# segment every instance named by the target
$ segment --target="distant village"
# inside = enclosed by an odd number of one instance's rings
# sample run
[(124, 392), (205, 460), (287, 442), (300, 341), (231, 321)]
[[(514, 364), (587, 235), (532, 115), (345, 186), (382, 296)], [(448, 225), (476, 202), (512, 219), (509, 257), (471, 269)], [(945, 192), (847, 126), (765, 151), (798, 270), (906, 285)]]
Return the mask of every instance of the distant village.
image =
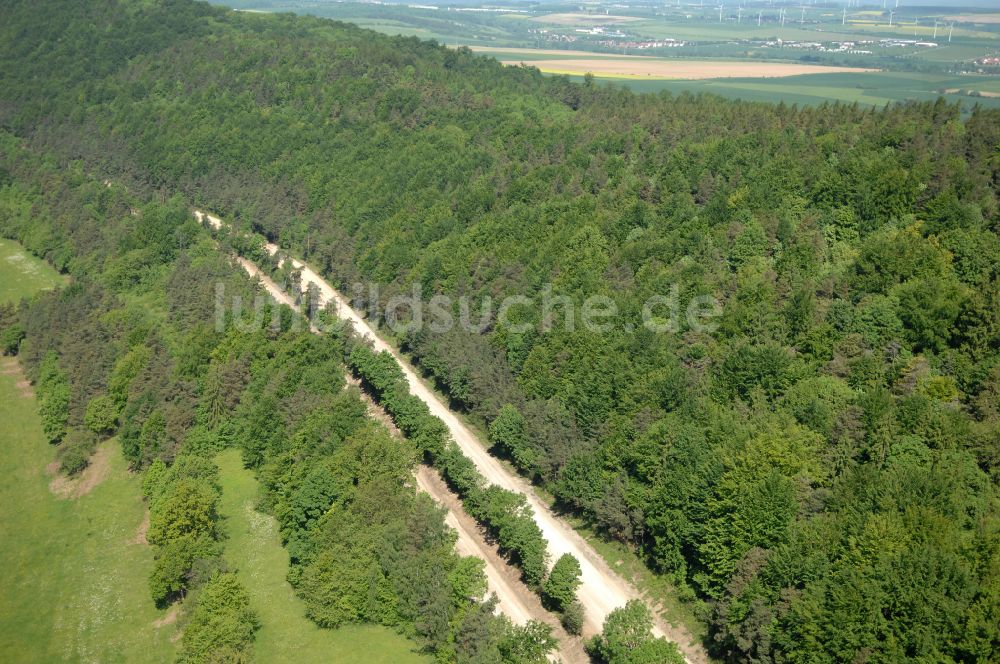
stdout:
[[(615, 27), (603, 26), (595, 26), (575, 29), (571, 32), (546, 28), (529, 29), (529, 33), (537, 35), (546, 41), (554, 43), (572, 43), (580, 40), (610, 48), (633, 50), (639, 50), (682, 47), (688, 45), (688, 41), (670, 38), (644, 39)], [(935, 48), (939, 46), (937, 42), (912, 39), (889, 38), (866, 40), (821, 42), (809, 41), (783, 40), (779, 39), (761, 40), (746, 39), (733, 42), (764, 48), (785, 48), (857, 55), (873, 55), (876, 49), (915, 48)]]
[(887, 39), (847, 41), (820, 42), (810, 41), (784, 41), (780, 39), (755, 42), (751, 40), (746, 42), (764, 47), (794, 48), (821, 52), (869, 55), (874, 53), (873, 48), (887, 49), (898, 48), (936, 48), (939, 43), (922, 40), (889, 38)]
[(657, 39), (639, 39), (620, 30), (601, 26), (575, 29), (575, 34), (567, 34), (543, 28), (535, 29), (529, 29), (529, 33), (540, 35), (544, 39), (549, 42), (570, 43), (575, 42), (582, 36), (599, 38), (595, 40), (591, 39), (587, 42), (595, 43), (605, 47), (637, 50), (678, 47), (687, 45), (686, 41), (669, 38)]

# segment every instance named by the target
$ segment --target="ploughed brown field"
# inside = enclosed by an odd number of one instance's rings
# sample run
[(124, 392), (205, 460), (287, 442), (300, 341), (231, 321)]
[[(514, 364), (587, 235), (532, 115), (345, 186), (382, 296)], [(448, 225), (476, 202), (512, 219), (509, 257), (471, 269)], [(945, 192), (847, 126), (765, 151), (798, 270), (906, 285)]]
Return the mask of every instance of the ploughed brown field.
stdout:
[(945, 20), (963, 23), (995, 24), (1000, 23), (1000, 13), (985, 13), (981, 14), (964, 14), (944, 17)]

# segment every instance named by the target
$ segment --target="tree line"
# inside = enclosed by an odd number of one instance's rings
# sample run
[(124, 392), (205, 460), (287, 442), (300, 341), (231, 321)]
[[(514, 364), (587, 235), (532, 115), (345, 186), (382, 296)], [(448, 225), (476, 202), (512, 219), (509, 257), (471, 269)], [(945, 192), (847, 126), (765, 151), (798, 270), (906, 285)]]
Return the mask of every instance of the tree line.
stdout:
[[(109, 187), (81, 173), (67, 174), (5, 135), (2, 162), (14, 178), (0, 189), (0, 220), (5, 235), (30, 244), (30, 233), (42, 233), (66, 244), (72, 284), (58, 291), (41, 293), (4, 314), (3, 334), (16, 327), (20, 341), (13, 347), (38, 389), (45, 433), (70, 473), (85, 467), (94, 445), (76, 447), (74, 434), (94, 440), (116, 436), (132, 469), (143, 473), (143, 492), (150, 514), (146, 539), (155, 551), (149, 594), (161, 606), (179, 603), (184, 627), (180, 662), (250, 660), (260, 620), (241, 581), (226, 564), (218, 505), (221, 493), (215, 455), (229, 446), (238, 448), (265, 488), (260, 508), (275, 515), (293, 562), (289, 578), (316, 624), (331, 627), (365, 621), (394, 627), (442, 662), (541, 663), (556, 645), (548, 626), (534, 622), (519, 627), (495, 612), (496, 598), (487, 597), (483, 561), (454, 553), (455, 534), (444, 524), (444, 511), (413, 486), (412, 470), (419, 453), (411, 441), (396, 438), (368, 416), (356, 388), (345, 386), (345, 338), (334, 336), (316, 337), (295, 321), (300, 312), (269, 303), (281, 312), (253, 326), (252, 311), (215, 327), (214, 285), (221, 279), (232, 292), (251, 299), (257, 288), (204, 231), (161, 233), (159, 242), (138, 241), (147, 216), (162, 223), (162, 202), (141, 202), (121, 187)], [(118, 279), (122, 247), (134, 242), (158, 257), (129, 280)], [(80, 467), (66, 465), (70, 453), (81, 457)], [(175, 226), (186, 227), (187, 208)]]

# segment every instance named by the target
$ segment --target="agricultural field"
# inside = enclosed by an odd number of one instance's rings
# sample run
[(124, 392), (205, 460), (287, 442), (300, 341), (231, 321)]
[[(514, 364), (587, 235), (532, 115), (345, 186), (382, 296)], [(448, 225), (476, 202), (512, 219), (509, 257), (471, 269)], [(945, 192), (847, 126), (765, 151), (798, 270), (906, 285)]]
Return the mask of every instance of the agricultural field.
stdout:
[(260, 617), (262, 626), (256, 636), (255, 653), (259, 662), (350, 664), (361, 661), (373, 664), (418, 664), (431, 662), (428, 658), (413, 652), (414, 643), (387, 628), (373, 625), (348, 625), (335, 630), (319, 628), (306, 617), (304, 605), (286, 580), (289, 565), (288, 552), (281, 544), (275, 519), (254, 509), (258, 493), (258, 483), (251, 471), (244, 468), (238, 451), (230, 449), (217, 456), (223, 490), (221, 508), (227, 534), (225, 560), (236, 571), (251, 595), (252, 605)]
[[(616, 79), (640, 79), (690, 80), (752, 77), (761, 78), (775, 78), (809, 74), (832, 73), (854, 73), (872, 71), (867, 69), (794, 63), (720, 60), (687, 60), (630, 56), (606, 56), (576, 52), (567, 57), (559, 57), (558, 51), (540, 51), (541, 58), (536, 58), (533, 49), (524, 49), (514, 53), (502, 50), (492, 54), (507, 65), (524, 65), (536, 67), (544, 73), (575, 75), (590, 73), (599, 78)], [(491, 53), (492, 49), (480, 48), (481, 52)]]
[[(642, 93), (659, 90), (709, 92), (732, 98), (805, 104), (833, 101), (874, 105), (910, 100), (931, 100), (942, 94), (950, 102), (959, 102), (967, 112), (977, 103), (990, 108), (999, 104), (988, 96), (1000, 78), (1000, 71), (983, 70), (975, 62), (1000, 50), (1000, 25), (989, 11), (905, 7), (884, 10), (877, 5), (846, 10), (839, 7), (783, 7), (762, 2), (720, 7), (680, 3), (653, 7), (595, 2), (583, 6), (560, 2), (537, 7), (514, 3), (476, 7), (381, 5), (319, 0), (230, 0), (227, 4), (259, 10), (308, 13), (353, 23), (382, 33), (432, 39), (455, 46), (469, 46), (506, 63), (533, 65), (544, 73), (580, 77), (589, 72), (599, 81), (621, 84)], [(622, 62), (621, 55), (653, 56), (642, 65)]]
[[(1000, 77), (979, 77), (975, 79), (924, 74), (887, 72), (870, 72), (846, 74), (829, 73), (792, 76), (780, 79), (742, 78), (690, 81), (616, 79), (607, 81), (626, 86), (640, 92), (657, 92), (665, 90), (678, 94), (684, 92), (717, 94), (721, 96), (756, 101), (779, 102), (812, 105), (835, 101), (875, 106), (906, 100), (931, 101), (942, 95), (948, 103), (961, 103), (967, 112), (976, 104), (988, 108), (999, 108), (1000, 102), (994, 92), (1000, 84)], [(981, 96), (969, 95), (971, 91), (979, 92)]]
[(568, 75), (577, 80), (590, 71), (598, 82), (625, 86), (640, 92), (707, 92), (727, 97), (751, 100), (813, 105), (831, 101), (877, 106), (904, 100), (932, 100), (942, 95), (950, 103), (961, 103), (967, 110), (976, 104), (989, 108), (1000, 107), (1000, 76), (969, 76), (915, 72), (866, 71), (862, 69), (764, 61), (666, 59), (550, 49), (532, 49), (472, 47), (474, 51), (490, 55), (510, 65), (525, 64), (539, 68), (543, 73)]
[(642, 21), (640, 17), (577, 12), (570, 12), (566, 13), (558, 13), (546, 14), (533, 18), (533, 21), (546, 24), (573, 26), (591, 26), (628, 23)]

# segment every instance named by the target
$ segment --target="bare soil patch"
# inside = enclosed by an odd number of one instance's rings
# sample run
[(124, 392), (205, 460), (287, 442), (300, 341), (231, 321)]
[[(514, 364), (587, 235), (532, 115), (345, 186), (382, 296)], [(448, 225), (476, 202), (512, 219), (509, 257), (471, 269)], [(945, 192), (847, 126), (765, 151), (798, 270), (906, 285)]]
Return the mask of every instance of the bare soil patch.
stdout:
[(150, 513), (148, 509), (146, 509), (142, 520), (138, 527), (135, 535), (132, 541), (133, 544), (148, 545), (147, 534), (150, 524)]
[[(54, 495), (66, 499), (76, 499), (88, 494), (108, 477), (112, 450), (112, 446), (106, 443), (99, 446), (90, 459), (90, 463), (78, 476), (70, 477), (63, 475), (58, 475), (50, 481), (49, 488)], [(58, 472), (58, 462), (47, 465), (47, 470)]]
[(688, 80), (725, 78), (776, 78), (807, 74), (830, 73), (853, 73), (878, 71), (874, 69), (773, 62), (686, 61), (637, 57), (633, 59), (575, 58), (571, 59), (527, 60), (520, 61), (504, 60), (503, 64), (514, 65), (522, 64), (535, 67), (544, 72), (582, 75), (589, 72), (597, 76), (632, 78), (646, 78)]
[(0, 361), (0, 375), (13, 376), (17, 378), (15, 386), (21, 396), (25, 398), (30, 398), (34, 396), (34, 392), (31, 383), (24, 377), (22, 369), (16, 357), (3, 357)]
[(157, 620), (153, 621), (152, 625), (157, 629), (176, 623), (179, 615), (179, 605), (175, 604), (169, 610), (163, 617)]
[(996, 92), (966, 89), (960, 88), (948, 88), (943, 91), (948, 94), (971, 94), (973, 93), (982, 97), (995, 98), (1000, 97), (1000, 92)]
[(21, 397), (26, 398), (30, 398), (34, 397), (34, 392), (31, 383), (27, 379), (23, 379), (16, 382), (15, 386), (17, 389)]
[(943, 17), (946, 20), (961, 23), (996, 24), (1000, 23), (1000, 13), (988, 13), (980, 14), (963, 14)]

